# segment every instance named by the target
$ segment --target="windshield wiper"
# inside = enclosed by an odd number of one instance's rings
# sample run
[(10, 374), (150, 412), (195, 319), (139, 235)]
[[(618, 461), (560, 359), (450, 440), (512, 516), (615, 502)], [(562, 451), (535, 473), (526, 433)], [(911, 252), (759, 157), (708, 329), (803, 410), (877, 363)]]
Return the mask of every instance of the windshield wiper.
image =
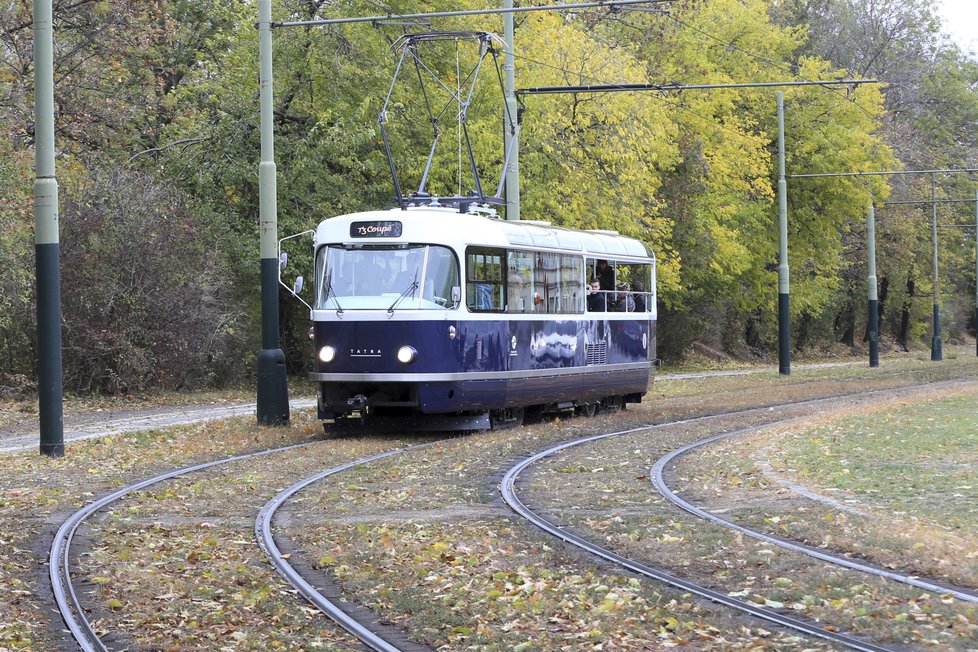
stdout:
[(332, 269), (327, 275), (325, 281), (325, 287), (324, 287), (326, 294), (323, 301), (324, 303), (329, 300), (331, 293), (337, 308), (336, 312), (337, 316), (342, 315), (344, 311), (338, 301), (338, 297), (332, 287), (331, 281), (332, 275)]
[(416, 268), (414, 279), (410, 285), (404, 290), (401, 293), (398, 297), (387, 310), (389, 315), (393, 315), (395, 307), (405, 298), (410, 294), (412, 294), (419, 286), (418, 279), (417, 281), (418, 272)]

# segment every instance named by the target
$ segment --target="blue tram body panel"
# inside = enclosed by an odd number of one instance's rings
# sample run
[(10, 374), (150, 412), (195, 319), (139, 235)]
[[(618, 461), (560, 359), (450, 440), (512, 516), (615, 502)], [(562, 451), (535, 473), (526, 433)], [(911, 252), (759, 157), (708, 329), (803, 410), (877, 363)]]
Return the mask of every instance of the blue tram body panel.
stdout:
[[(317, 363), (316, 380), (337, 389), (349, 388), (320, 407), (342, 411), (353, 394), (384, 384), (401, 386), (403, 400), (416, 402), (417, 409), (427, 415), (573, 401), (595, 401), (609, 395), (627, 395), (646, 392), (650, 377), (650, 358), (654, 353), (654, 322), (646, 320), (579, 320), (490, 321), (480, 320), (446, 321), (335, 321), (315, 323), (316, 350), (327, 344), (337, 349), (337, 358), (328, 364)], [(417, 359), (407, 365), (396, 360), (396, 351), (404, 345), (417, 349)], [(454, 328), (455, 338), (449, 338), (449, 330)]]
[(538, 223), (514, 222), (429, 207), (415, 210), (377, 211), (333, 218), (320, 224), (315, 236), (316, 260), (314, 281), (313, 336), (316, 360), (310, 379), (318, 384), (320, 418), (327, 420), (351, 416), (476, 415), (534, 406), (558, 409), (596, 404), (610, 398), (619, 403), (640, 400), (651, 380), (656, 351), (655, 258), (641, 242), (604, 232), (578, 232)]

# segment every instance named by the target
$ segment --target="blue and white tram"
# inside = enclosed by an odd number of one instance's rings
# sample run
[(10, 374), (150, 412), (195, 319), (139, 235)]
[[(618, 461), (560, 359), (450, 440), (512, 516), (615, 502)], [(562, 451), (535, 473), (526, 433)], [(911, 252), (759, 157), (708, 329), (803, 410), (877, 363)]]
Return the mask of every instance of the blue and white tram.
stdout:
[(599, 407), (622, 407), (629, 402), (639, 402), (650, 385), (656, 350), (655, 257), (642, 242), (609, 232), (574, 231), (535, 222), (514, 222), (448, 208), (427, 206), (347, 214), (322, 221), (315, 233), (315, 277), (312, 310), (315, 371), (308, 377), (318, 385), (318, 415), (326, 427), (347, 423), (427, 429), (477, 429), (516, 424), (547, 411), (574, 409), (591, 415)]

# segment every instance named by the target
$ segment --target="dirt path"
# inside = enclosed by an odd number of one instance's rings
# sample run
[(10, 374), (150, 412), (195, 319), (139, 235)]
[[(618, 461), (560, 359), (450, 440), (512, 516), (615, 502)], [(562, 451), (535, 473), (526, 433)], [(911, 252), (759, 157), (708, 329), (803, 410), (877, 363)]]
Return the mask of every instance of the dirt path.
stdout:
[[(135, 432), (254, 414), (256, 409), (255, 402), (235, 402), (213, 403), (190, 406), (163, 406), (129, 409), (106, 409), (64, 414), (64, 436), (66, 442), (116, 435), (126, 432)], [(36, 415), (22, 415), (15, 418), (0, 418), (0, 453), (37, 448), (40, 436)], [(296, 398), (290, 402), (292, 409), (309, 408), (315, 406), (315, 398)]]

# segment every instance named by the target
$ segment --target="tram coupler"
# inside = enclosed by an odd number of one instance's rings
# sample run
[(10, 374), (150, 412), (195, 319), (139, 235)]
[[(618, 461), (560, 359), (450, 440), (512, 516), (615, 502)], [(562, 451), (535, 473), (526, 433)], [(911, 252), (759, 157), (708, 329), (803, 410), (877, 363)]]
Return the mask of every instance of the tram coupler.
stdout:
[(362, 394), (359, 394), (347, 400), (347, 405), (353, 410), (361, 412), (361, 414), (365, 413), (368, 404), (368, 400), (366, 396)]

